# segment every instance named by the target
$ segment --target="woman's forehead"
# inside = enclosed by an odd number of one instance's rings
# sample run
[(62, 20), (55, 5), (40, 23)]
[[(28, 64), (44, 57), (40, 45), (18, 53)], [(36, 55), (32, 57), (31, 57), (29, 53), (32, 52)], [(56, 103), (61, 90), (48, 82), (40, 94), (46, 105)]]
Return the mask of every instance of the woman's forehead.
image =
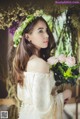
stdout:
[(46, 23), (43, 21), (40, 20), (35, 24), (34, 29), (38, 28), (36, 29), (46, 29), (47, 27)]

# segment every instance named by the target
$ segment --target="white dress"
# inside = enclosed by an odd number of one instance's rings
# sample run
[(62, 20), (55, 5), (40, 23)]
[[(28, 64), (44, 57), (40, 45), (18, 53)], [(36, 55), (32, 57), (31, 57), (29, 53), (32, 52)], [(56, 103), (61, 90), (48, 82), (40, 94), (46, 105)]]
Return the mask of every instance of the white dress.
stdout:
[(17, 88), (17, 94), (18, 98), (22, 101), (22, 106), (21, 104), (19, 115), (19, 119), (62, 119), (63, 105), (64, 101), (63, 103), (63, 95), (62, 93), (58, 94), (55, 94), (53, 97), (51, 94), (52, 89), (55, 87), (55, 82), (54, 77), (52, 72), (48, 73), (29, 72), (24, 72), (24, 85), (22, 88), (18, 83)]

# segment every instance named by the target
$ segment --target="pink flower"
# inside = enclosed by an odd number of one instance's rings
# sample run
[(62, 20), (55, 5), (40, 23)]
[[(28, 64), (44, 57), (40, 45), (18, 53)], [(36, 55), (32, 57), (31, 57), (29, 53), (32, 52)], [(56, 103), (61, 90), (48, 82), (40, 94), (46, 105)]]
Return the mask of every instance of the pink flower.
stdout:
[(63, 54), (62, 54), (58, 56), (58, 59), (60, 63), (62, 63), (66, 61), (66, 56)]
[(69, 56), (66, 58), (66, 62), (65, 63), (70, 67), (75, 66), (76, 61), (74, 57)]
[(55, 56), (51, 56), (53, 57), (48, 58), (47, 62), (51, 65), (55, 64), (59, 61), (58, 60)]

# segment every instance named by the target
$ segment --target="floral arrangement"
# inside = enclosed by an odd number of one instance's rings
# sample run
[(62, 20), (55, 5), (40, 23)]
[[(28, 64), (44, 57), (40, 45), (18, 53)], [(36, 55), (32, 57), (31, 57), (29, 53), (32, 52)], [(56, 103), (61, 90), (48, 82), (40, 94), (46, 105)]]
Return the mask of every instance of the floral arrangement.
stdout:
[(54, 72), (54, 78), (55, 76), (56, 84), (57, 86), (62, 84), (65, 83), (70, 83), (71, 85), (75, 85), (78, 78), (79, 76), (80, 78), (80, 75), (78, 69), (80, 65), (80, 64), (76, 64), (76, 62), (75, 57), (70, 56), (66, 56), (63, 54), (62, 54), (57, 57), (55, 56), (51, 57), (47, 60), (50, 65), (50, 69)]

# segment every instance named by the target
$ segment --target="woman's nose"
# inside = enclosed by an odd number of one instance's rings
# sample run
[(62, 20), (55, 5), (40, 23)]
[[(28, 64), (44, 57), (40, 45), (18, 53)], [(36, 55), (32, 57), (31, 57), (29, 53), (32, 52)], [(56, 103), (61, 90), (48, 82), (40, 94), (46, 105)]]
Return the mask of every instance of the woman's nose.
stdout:
[(48, 33), (45, 33), (45, 37), (48, 38), (49, 37)]

